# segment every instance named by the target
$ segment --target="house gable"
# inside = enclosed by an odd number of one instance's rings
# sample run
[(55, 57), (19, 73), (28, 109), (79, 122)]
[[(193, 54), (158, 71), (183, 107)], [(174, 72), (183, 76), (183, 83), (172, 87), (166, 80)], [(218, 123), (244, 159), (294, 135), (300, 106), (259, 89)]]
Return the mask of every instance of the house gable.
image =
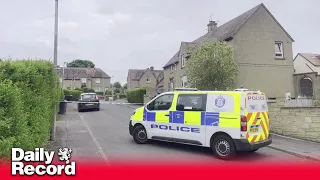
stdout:
[[(201, 36), (195, 40), (190, 43), (193, 43), (195, 47), (197, 47), (201, 44), (207, 40), (208, 40), (228, 41), (232, 40), (239, 30), (246, 22), (255, 12), (260, 6), (264, 6), (263, 4), (259, 4), (259, 5), (238, 16), (224, 24), (218, 27), (214, 30), (207, 33)], [(163, 68), (167, 68), (169, 66), (179, 62), (179, 56), (180, 52), (178, 51), (165, 65)]]
[[(248, 21), (250, 21), (251, 18), (257, 16), (261, 16), (261, 12), (264, 11), (268, 12), (267, 13), (273, 20), (283, 32), (291, 41), (292, 42), (294, 42), (294, 40), (290, 35), (273, 15), (266, 7), (263, 3), (259, 5), (258, 6), (251, 10), (251, 15), (247, 17), (247, 18), (237, 29), (233, 34), (232, 37), (233, 38), (241, 31)], [(258, 19), (263, 19), (259, 17)]]

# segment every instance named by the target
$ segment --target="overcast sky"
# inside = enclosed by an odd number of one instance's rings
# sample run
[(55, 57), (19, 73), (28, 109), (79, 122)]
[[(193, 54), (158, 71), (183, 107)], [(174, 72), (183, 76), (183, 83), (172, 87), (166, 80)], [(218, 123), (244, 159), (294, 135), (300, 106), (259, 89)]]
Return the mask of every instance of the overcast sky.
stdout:
[[(294, 55), (299, 52), (307, 52), (320, 53), (319, 43), (320, 39), (320, 17), (319, 10), (320, 0), (186, 0), (59, 0), (59, 30), (58, 63), (62, 66), (63, 62), (69, 62), (75, 59), (84, 59), (93, 61), (97, 67), (102, 68), (108, 75), (113, 76), (112, 82), (118, 81), (122, 83), (126, 82), (128, 68), (135, 68), (142, 69), (153, 66), (157, 69), (162, 69), (163, 65), (170, 59), (179, 48), (181, 41), (191, 41), (206, 33), (206, 26), (212, 14), (212, 19), (218, 21), (218, 25), (224, 23), (263, 2), (270, 11), (296, 41), (293, 46)], [(0, 57), (53, 59), (54, 0), (0, 0)]]

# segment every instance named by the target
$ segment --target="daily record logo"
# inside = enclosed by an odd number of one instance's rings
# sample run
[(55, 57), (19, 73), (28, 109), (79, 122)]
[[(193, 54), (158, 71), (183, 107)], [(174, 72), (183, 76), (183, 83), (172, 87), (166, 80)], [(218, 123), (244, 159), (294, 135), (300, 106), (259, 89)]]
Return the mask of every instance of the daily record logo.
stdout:
[[(44, 148), (37, 148), (33, 151), (25, 151), (20, 148), (12, 148), (12, 175), (32, 175), (36, 174), (41, 176), (46, 174), (51, 175), (61, 175), (64, 173), (67, 175), (75, 175), (75, 171), (76, 163), (70, 161), (72, 150), (67, 148), (60, 148), (57, 154), (59, 156), (59, 160), (65, 162), (65, 164), (53, 165), (52, 163), (55, 155), (55, 151), (45, 151)], [(24, 162), (42, 162), (45, 164), (31, 165), (25, 165)]]

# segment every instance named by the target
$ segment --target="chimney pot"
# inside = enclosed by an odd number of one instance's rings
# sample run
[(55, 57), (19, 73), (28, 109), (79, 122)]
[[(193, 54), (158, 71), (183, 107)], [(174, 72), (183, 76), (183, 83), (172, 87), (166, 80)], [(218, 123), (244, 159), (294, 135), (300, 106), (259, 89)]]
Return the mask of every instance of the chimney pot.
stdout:
[(217, 23), (215, 21), (211, 21), (210, 19), (208, 26), (207, 24), (208, 28), (208, 32), (210, 32), (216, 29), (217, 27)]

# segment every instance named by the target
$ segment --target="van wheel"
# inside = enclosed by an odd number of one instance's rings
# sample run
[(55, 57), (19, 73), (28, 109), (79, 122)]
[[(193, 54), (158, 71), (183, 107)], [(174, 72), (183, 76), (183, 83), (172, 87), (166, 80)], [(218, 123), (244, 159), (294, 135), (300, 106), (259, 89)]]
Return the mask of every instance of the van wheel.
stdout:
[(233, 158), (236, 154), (236, 149), (233, 140), (229, 137), (225, 135), (218, 135), (217, 138), (216, 136), (212, 142), (211, 147), (214, 153), (219, 159), (228, 160)]
[(135, 129), (134, 129), (132, 134), (133, 136), (134, 141), (138, 144), (146, 144), (148, 142), (147, 133), (145, 129), (142, 125), (137, 126)]

